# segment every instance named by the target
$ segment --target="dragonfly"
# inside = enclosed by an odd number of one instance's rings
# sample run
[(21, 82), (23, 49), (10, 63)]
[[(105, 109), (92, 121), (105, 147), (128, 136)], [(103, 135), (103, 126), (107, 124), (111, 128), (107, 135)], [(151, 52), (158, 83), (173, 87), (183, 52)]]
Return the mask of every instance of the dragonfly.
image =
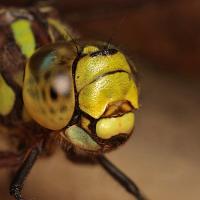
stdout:
[(15, 142), (11, 143), (17, 151), (0, 152), (0, 167), (18, 167), (10, 186), (10, 195), (17, 200), (23, 200), (22, 191), (25, 179), (40, 156), (47, 157), (53, 154), (55, 150), (55, 143), (59, 144), (69, 159), (80, 161), (98, 163), (123, 187), (138, 200), (146, 199), (134, 182), (106, 158), (104, 154), (115, 149), (125, 143), (131, 137), (135, 123), (135, 112), (139, 107), (139, 96), (137, 78), (137, 71), (132, 61), (118, 48), (109, 42), (105, 42), (81, 39), (80, 34), (75, 32), (68, 24), (64, 23), (54, 7), (45, 3), (27, 7), (13, 7), (1, 6), (0, 11), (0, 108), (0, 134), (8, 134), (10, 138), (15, 138)]

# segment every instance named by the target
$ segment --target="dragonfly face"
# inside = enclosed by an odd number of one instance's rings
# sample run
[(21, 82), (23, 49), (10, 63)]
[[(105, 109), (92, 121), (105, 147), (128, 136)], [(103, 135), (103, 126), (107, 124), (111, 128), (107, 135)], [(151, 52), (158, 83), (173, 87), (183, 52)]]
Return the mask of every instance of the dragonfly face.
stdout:
[(30, 59), (26, 67), (23, 91), (23, 97), (25, 106), (32, 118), (38, 123), (45, 128), (61, 132), (63, 139), (74, 145), (75, 147), (85, 151), (100, 152), (110, 150), (125, 142), (129, 137), (133, 131), (135, 118), (133, 110), (138, 109), (138, 93), (131, 67), (123, 53), (113, 47), (109, 48), (102, 44), (85, 44), (75, 47), (74, 42), (63, 42), (45, 46), (36, 51)]

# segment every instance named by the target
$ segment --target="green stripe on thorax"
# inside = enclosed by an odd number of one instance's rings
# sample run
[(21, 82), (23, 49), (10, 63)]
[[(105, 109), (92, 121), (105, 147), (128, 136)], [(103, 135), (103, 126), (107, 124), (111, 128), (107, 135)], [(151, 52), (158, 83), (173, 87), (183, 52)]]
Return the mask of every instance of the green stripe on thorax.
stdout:
[(14, 36), (14, 38), (17, 44), (20, 48), (23, 54), (24, 55), (28, 58), (34, 53), (36, 46), (36, 44), (34, 34), (31, 27), (30, 21), (25, 19), (21, 19), (17, 20), (11, 24), (11, 28)]
[(4, 115), (3, 116), (7, 115), (12, 111), (15, 101), (15, 94), (11, 87), (8, 85), (0, 73), (0, 115)]

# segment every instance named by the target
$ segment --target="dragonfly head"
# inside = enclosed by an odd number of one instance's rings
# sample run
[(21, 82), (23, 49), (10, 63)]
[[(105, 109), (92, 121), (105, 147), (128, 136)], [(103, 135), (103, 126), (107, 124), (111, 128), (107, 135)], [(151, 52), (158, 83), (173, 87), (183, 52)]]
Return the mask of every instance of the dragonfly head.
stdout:
[(130, 136), (134, 128), (135, 120), (134, 112), (138, 107), (138, 92), (134, 75), (135, 71), (131, 67), (130, 63), (124, 54), (116, 48), (98, 44), (83, 44), (75, 48), (73, 42), (63, 42), (49, 45), (41, 48), (32, 56), (27, 64), (25, 74), (23, 92), (24, 103), (31, 117), (42, 126), (48, 129), (61, 131), (62, 139), (77, 148), (85, 151), (102, 152), (111, 150), (124, 143)]

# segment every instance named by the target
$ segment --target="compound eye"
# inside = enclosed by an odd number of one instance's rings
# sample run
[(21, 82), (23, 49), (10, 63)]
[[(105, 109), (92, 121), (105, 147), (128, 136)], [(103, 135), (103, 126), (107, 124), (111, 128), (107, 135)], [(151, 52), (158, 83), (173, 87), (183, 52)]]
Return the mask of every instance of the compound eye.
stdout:
[(73, 80), (72, 71), (72, 65), (74, 58), (77, 55), (72, 47), (65, 43), (57, 43), (43, 46), (35, 52), (28, 61), (26, 66), (25, 73), (23, 88), (23, 99), (25, 107), (29, 114), (32, 118), (34, 120), (42, 126), (51, 130), (59, 130), (66, 126), (70, 120), (73, 114), (75, 106), (75, 100)]

